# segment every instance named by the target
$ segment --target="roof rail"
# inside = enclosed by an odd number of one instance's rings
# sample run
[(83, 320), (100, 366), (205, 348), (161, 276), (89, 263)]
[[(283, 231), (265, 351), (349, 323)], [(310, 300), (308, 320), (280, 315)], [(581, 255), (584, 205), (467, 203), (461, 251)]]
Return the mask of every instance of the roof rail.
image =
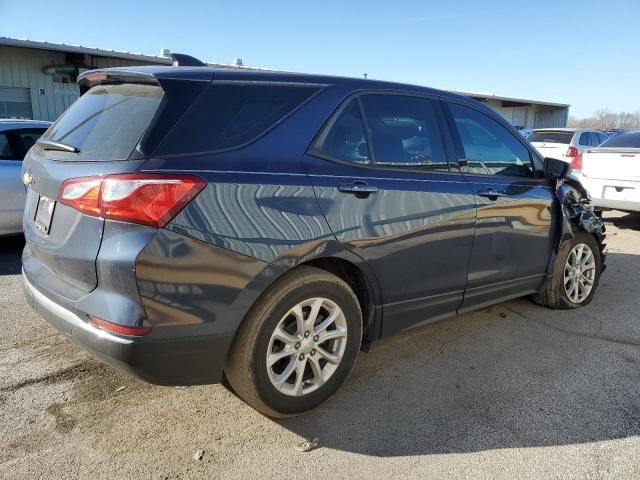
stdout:
[(196, 58), (192, 56), (184, 54), (176, 53), (171, 53), (170, 55), (173, 61), (172, 66), (207, 66), (207, 64)]

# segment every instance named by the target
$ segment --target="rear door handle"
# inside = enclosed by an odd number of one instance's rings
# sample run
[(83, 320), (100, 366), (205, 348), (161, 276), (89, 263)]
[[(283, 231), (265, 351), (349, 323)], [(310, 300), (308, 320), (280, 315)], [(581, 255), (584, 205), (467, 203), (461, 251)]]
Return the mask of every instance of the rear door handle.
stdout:
[(501, 191), (498, 191), (492, 188), (486, 188), (488, 189), (483, 189), (478, 191), (477, 194), (480, 196), (485, 197), (491, 200), (497, 200), (498, 197), (509, 197), (511, 196)]
[(378, 192), (378, 187), (369, 185), (365, 182), (356, 181), (350, 184), (338, 184), (338, 190), (343, 193), (362, 194), (363, 196), (367, 196), (370, 194)]

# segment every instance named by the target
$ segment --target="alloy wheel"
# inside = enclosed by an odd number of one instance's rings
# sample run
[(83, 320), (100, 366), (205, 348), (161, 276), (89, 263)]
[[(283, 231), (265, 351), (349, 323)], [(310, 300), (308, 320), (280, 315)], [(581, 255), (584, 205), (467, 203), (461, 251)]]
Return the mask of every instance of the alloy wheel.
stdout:
[(567, 258), (564, 270), (564, 286), (567, 297), (574, 303), (578, 304), (584, 301), (590, 294), (595, 281), (596, 271), (596, 266), (595, 257), (590, 247), (583, 242), (574, 246)]
[(325, 298), (310, 298), (299, 303), (289, 310), (278, 323), (270, 338), (266, 358), (266, 366), (271, 383), (280, 393), (291, 396), (301, 396), (310, 393), (324, 385), (335, 372), (343, 358), (347, 342), (347, 323), (343, 312), (335, 302)]

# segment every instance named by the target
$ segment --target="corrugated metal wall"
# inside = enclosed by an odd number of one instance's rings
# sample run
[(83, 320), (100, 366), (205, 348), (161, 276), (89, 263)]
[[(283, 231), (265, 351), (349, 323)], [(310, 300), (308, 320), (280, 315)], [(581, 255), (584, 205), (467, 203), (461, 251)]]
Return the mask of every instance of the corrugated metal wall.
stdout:
[[(529, 112), (530, 108), (525, 108), (525, 124), (514, 123), (513, 108), (506, 108), (501, 106), (501, 102), (489, 101), (484, 104), (494, 110), (502, 116), (508, 121), (513, 124), (529, 128), (530, 117), (532, 117)], [(521, 107), (519, 110), (523, 110)]]
[(568, 109), (566, 108), (552, 110), (538, 111), (535, 114), (534, 128), (551, 128), (566, 127), (568, 119)]
[(535, 105), (528, 107), (502, 107), (502, 101), (488, 101), (485, 104), (497, 112), (515, 126), (522, 126), (528, 128), (559, 128), (566, 127), (568, 116), (568, 107), (557, 107), (553, 108), (545, 105)]
[[(36, 49), (0, 46), (0, 87), (29, 89), (29, 94), (33, 119), (53, 121), (69, 107), (79, 96), (78, 86), (74, 83), (62, 83), (54, 82), (53, 76), (42, 73), (42, 69), (47, 66), (65, 64), (65, 53)], [(134, 65), (142, 64), (136, 61), (98, 57), (92, 57), (92, 64), (98, 67), (110, 67)]]
[[(49, 51), (0, 46), (0, 87), (16, 87), (29, 89), (33, 119), (46, 120), (55, 120), (79, 94), (76, 85), (69, 84), (73, 91), (67, 91), (67, 84), (54, 84), (52, 75), (43, 75), (42, 67), (54, 64), (62, 64), (66, 61), (64, 53)], [(56, 90), (63, 90), (63, 93), (55, 94)]]

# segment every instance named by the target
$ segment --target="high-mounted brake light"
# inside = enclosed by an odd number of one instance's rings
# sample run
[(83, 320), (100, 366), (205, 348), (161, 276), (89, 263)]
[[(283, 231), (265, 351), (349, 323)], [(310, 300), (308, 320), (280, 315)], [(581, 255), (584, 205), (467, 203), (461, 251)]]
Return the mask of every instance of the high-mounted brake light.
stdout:
[(93, 74), (89, 74), (85, 77), (88, 81), (93, 82), (103, 81), (107, 79), (107, 74), (101, 73), (91, 73)]
[(64, 182), (60, 190), (58, 201), (88, 215), (158, 227), (163, 227), (203, 189), (206, 183), (201, 177), (190, 175), (145, 174), (136, 173), (130, 174), (109, 175), (102, 177), (85, 177), (70, 179)]
[(146, 335), (152, 331), (151, 327), (138, 327), (126, 326), (110, 322), (88, 314), (89, 321), (95, 326), (104, 330), (114, 333), (122, 335), (133, 336), (141, 336)]

